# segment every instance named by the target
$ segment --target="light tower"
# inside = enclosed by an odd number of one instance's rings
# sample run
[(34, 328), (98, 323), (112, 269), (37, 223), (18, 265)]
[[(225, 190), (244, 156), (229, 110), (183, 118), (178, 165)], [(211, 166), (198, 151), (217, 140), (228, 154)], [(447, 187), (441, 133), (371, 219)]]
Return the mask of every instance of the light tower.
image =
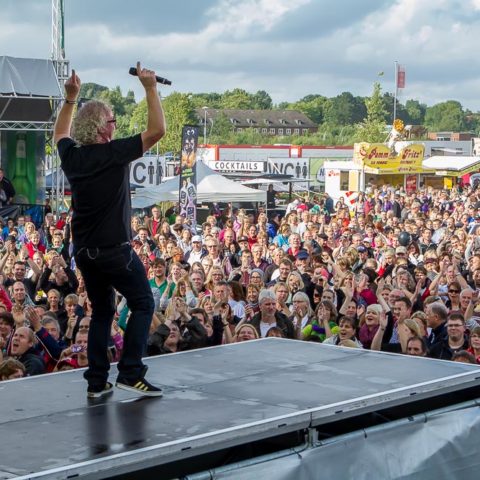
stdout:
[[(60, 89), (63, 95), (64, 89), (64, 84), (69, 75), (69, 63), (65, 58), (64, 29), (64, 0), (52, 0), (52, 59), (55, 69)], [(64, 177), (60, 178), (60, 161), (54, 140), (52, 134), (51, 143), (51, 156), (52, 188), (51, 190), (52, 206), (56, 212), (58, 208), (64, 201)], [(54, 116), (56, 117), (62, 104), (61, 100), (55, 100), (53, 107)]]

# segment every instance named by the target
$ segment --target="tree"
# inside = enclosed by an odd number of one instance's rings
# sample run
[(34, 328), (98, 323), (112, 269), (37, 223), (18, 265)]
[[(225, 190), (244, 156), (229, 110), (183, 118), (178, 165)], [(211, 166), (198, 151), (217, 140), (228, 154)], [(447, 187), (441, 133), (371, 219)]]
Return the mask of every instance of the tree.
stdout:
[(215, 118), (210, 126), (208, 133), (208, 142), (214, 144), (218, 144), (227, 143), (232, 134), (233, 130), (233, 126), (229, 119), (224, 113), (219, 113)]
[(317, 95), (309, 95), (294, 103), (288, 105), (287, 109), (297, 110), (303, 113), (314, 122), (317, 124), (323, 123), (325, 115), (325, 111), (328, 100), (327, 98), (321, 95), (315, 94)]
[(166, 134), (160, 142), (160, 147), (162, 152), (172, 152), (175, 154), (180, 153), (181, 149), (182, 131), (184, 125), (196, 125), (198, 121), (195, 116), (194, 110), (188, 94), (183, 94), (178, 92), (174, 92), (163, 100), (163, 105), (167, 126)]
[(324, 121), (329, 124), (334, 125), (349, 125), (360, 122), (365, 118), (366, 113), (364, 100), (358, 97), (354, 97), (350, 92), (343, 92), (343, 93), (335, 97), (328, 99), (325, 106), (325, 110)]
[(259, 90), (254, 94), (252, 99), (253, 103), (252, 107), (255, 109), (263, 110), (272, 109), (273, 103), (271, 98), (269, 94), (263, 90)]
[(191, 94), (191, 100), (193, 108), (201, 108), (205, 106), (211, 108), (218, 109), (222, 108), (222, 95), (218, 93), (201, 93), (197, 94)]
[(405, 104), (405, 108), (408, 114), (409, 119), (408, 123), (415, 125), (421, 125), (424, 123), (426, 110), (427, 108), (425, 104), (421, 104), (418, 100), (408, 99)]
[(147, 104), (145, 98), (137, 104), (132, 113), (130, 118), (129, 125), (129, 129), (131, 134), (135, 134), (145, 130), (147, 121)]
[(121, 116), (128, 114), (131, 114), (136, 105), (134, 96), (133, 92), (129, 92), (126, 97), (123, 97), (120, 87), (118, 85), (113, 89), (101, 91), (98, 98), (111, 106), (114, 113), (116, 117)]
[(375, 82), (371, 97), (367, 97), (365, 100), (367, 115), (363, 122), (356, 124), (355, 132), (355, 136), (358, 141), (364, 141), (373, 143), (378, 142), (384, 142), (386, 138), (386, 123), (385, 119), (387, 114), (382, 96), (380, 83)]
[(249, 93), (242, 89), (237, 88), (231, 91), (227, 91), (222, 95), (222, 99), (221, 104), (223, 109), (240, 109), (242, 110), (253, 109), (253, 98)]
[(466, 129), (465, 114), (459, 101), (450, 100), (448, 101), (439, 103), (431, 107), (427, 108), (425, 116), (425, 124), (429, 129), (431, 131), (452, 131), (459, 132)]
[[(166, 133), (160, 142), (160, 148), (162, 152), (167, 152), (180, 153), (181, 145), (182, 129), (184, 125), (194, 125), (198, 123), (189, 96), (190, 95), (174, 92), (167, 97), (162, 101), (167, 126)], [(146, 129), (147, 119), (147, 104), (145, 98), (138, 103), (131, 116), (129, 126), (131, 134), (138, 133)]]
[(94, 83), (90, 82), (91, 83), (86, 83), (82, 84), (80, 89), (79, 98), (91, 99), (96, 98), (100, 95), (100, 93), (108, 90), (108, 87)]

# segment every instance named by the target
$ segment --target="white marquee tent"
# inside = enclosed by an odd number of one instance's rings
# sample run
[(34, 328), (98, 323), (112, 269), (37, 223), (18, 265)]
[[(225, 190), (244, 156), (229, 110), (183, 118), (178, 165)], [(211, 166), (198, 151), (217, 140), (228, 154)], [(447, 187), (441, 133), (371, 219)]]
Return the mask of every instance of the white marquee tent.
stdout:
[[(246, 187), (234, 181), (230, 180), (211, 169), (207, 165), (198, 160), (197, 167), (197, 198), (199, 203), (204, 202), (266, 202), (266, 192)], [(163, 201), (178, 201), (179, 193), (179, 178), (176, 176), (157, 186), (137, 190), (136, 194), (132, 199), (132, 208), (144, 208)]]

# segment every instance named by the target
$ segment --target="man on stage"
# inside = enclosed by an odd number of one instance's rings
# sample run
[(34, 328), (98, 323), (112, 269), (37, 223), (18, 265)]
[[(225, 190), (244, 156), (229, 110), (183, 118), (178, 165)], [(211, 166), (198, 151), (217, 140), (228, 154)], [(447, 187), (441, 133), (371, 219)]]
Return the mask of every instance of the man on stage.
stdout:
[(65, 82), (66, 99), (55, 124), (54, 137), (60, 155), (62, 167), (71, 186), (73, 215), (71, 220), (75, 262), (83, 276), (93, 311), (88, 340), (88, 369), (84, 375), (88, 383), (87, 396), (93, 398), (100, 397), (112, 391), (112, 384), (107, 381), (110, 366), (107, 354), (107, 348), (115, 307), (114, 288), (125, 297), (131, 312), (124, 338), (124, 350), (118, 366), (119, 374), (116, 381), (116, 387), (150, 396), (162, 396), (162, 391), (145, 380), (146, 366), (141, 362), (154, 309), (153, 298), (143, 264), (130, 246), (131, 236), (130, 224), (131, 210), (129, 180), (129, 163), (138, 158), (165, 135), (165, 120), (157, 90), (155, 72), (141, 68), (138, 61), (137, 74), (145, 90), (148, 113), (146, 130), (132, 137), (112, 140), (116, 124), (112, 110), (105, 103), (95, 100), (86, 103), (78, 112), (72, 125), (73, 112), (80, 90), (81, 82), (73, 69), (71, 77)]

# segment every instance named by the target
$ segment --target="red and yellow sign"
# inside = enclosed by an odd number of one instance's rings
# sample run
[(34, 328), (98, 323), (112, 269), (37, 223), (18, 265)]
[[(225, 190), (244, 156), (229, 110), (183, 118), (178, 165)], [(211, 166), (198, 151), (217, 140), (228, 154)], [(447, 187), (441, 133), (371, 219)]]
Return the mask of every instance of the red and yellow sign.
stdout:
[(392, 152), (386, 144), (377, 143), (373, 144), (363, 142), (354, 144), (354, 162), (363, 167), (367, 173), (380, 174), (389, 174), (393, 173), (400, 174), (422, 173), (422, 162), (424, 158), (424, 146), (420, 144), (411, 144), (401, 149), (399, 153)]

